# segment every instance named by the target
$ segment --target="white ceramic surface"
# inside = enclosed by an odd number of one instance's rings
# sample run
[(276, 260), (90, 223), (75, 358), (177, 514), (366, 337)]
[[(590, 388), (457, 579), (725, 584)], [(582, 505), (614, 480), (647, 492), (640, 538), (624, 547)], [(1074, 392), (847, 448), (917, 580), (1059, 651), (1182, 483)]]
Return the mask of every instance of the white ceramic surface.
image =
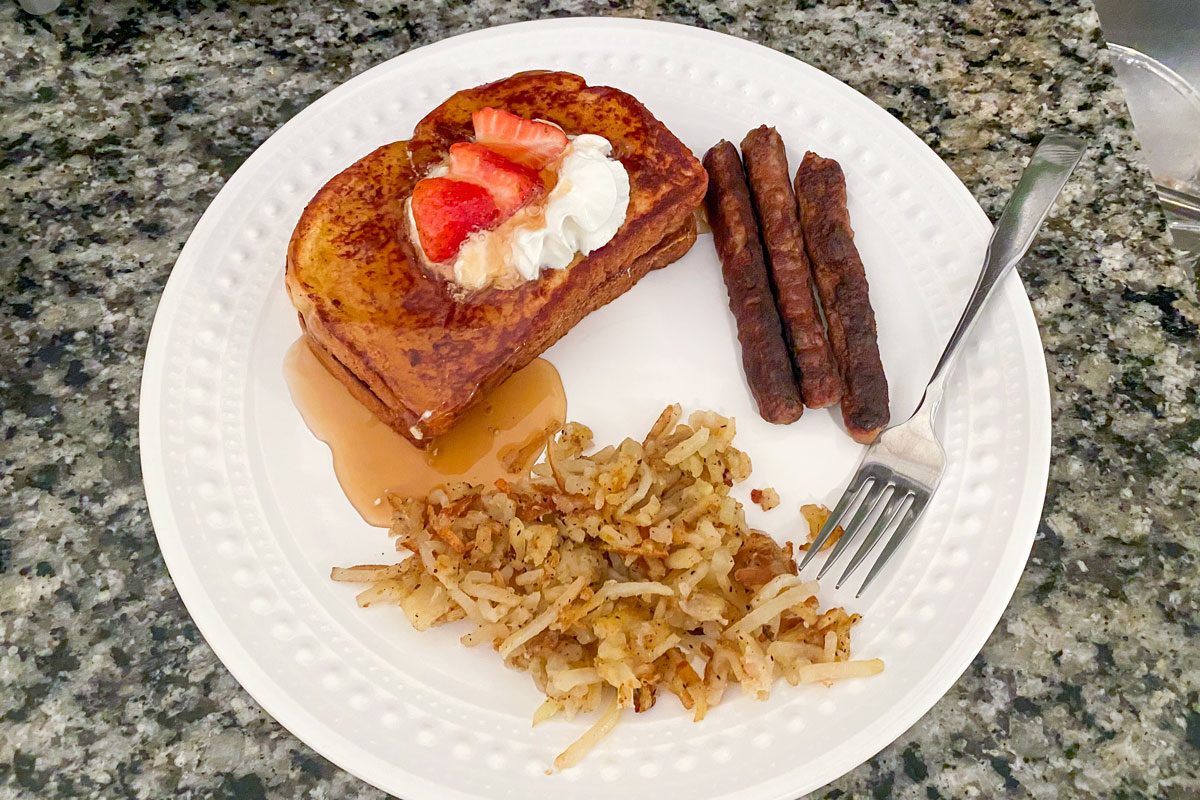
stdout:
[[(794, 165), (808, 148), (840, 160), (848, 177), (851, 214), (870, 280), (895, 419), (910, 412), (973, 283), (991, 229), (985, 216), (948, 168), (903, 125), (853, 90), (801, 62), (728, 36), (663, 23), (580, 19), (519, 24), (461, 36), (405, 54), (359, 76), (316, 102), (277, 132), (232, 177), (194, 229), (165, 290), (151, 336), (142, 389), (141, 447), (149, 505), (165, 560), (185, 602), (208, 642), (251, 695), (284, 726), (335, 763), (377, 786), (406, 798), (659, 797), (794, 798), (847, 772), (892, 741), (941, 698), (978, 652), (1009, 600), (1031, 547), (1043, 499), (1049, 451), (1049, 402), (1043, 356), (1030, 305), (1015, 274), (981, 322), (947, 392), (940, 423), (950, 469), (920, 528), (865, 598), (822, 590), (822, 600), (864, 614), (853, 638), (855, 655), (885, 659), (883, 675), (833, 687), (778, 685), (769, 702), (754, 702), (734, 692), (699, 725), (668, 694), (646, 715), (629, 715), (579, 768), (549, 777), (542, 772), (589, 721), (528, 724), (539, 696), (527, 675), (507, 670), (490, 650), (461, 648), (455, 626), (417, 635), (398, 609), (359, 610), (350, 587), (328, 581), (329, 567), (394, 557), (386, 532), (366, 526), (339, 492), (326, 448), (309, 434), (289, 400), (280, 361), (299, 330), (282, 283), (285, 245), (305, 202), (327, 179), (376, 146), (408, 136), (417, 119), (454, 91), (529, 68), (565, 68), (634, 93), (697, 153), (763, 122), (779, 127)], [(703, 235), (691, 253), (585, 320), (546, 354), (563, 375), (571, 417), (592, 425), (600, 443), (643, 431), (668, 401), (734, 415), (756, 471), (744, 489), (774, 485), (785, 503), (767, 515), (751, 507), (751, 522), (784, 539), (803, 531), (798, 504), (835, 501), (862, 453), (828, 411), (810, 411), (795, 425), (776, 428), (757, 419), (741, 375), (738, 349), (711, 240)]]

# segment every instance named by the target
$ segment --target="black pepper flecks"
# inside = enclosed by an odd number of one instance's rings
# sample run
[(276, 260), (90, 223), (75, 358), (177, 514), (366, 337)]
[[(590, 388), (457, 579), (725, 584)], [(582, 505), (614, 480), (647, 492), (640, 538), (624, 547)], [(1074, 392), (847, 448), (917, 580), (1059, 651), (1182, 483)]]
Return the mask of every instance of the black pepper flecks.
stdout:
[(69, 5), (43, 18), (0, 4), (0, 394), (0, 732), (0, 795), (20, 797), (383, 797), (300, 744), (260, 710), (213, 657), (181, 605), (158, 554), (142, 494), (136, 446), (138, 381), (146, 339), (159, 293), (187, 234), (225, 180), (271, 132), (325, 91), (398, 53), (457, 33), (541, 15), (620, 13), (713, 27), (795, 55), (853, 85), (910, 127), (945, 159), (995, 218), (1035, 142), (1055, 127), (1086, 136), (1093, 146), (1022, 269), (1044, 339), (1054, 404), (1053, 458), (1045, 514), (1018, 594), (985, 648), (947, 697), (897, 742), (816, 797), (1195, 797), (1200, 731), (1196, 510), (1200, 495), (1196, 293), (1168, 251), (1163, 227), (1090, 3), (1067, 0), (928, 3), (594, 2), (506, 5), (451, 2), (172, 5), (114, 1)]

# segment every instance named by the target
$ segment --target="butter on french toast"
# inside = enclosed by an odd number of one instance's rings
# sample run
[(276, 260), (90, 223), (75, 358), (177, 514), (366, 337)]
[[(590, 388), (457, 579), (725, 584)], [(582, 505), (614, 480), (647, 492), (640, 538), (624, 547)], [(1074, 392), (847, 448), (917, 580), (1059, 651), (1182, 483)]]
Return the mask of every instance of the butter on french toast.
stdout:
[[(418, 123), (411, 139), (382, 146), (330, 180), (306, 207), (289, 243), (285, 283), (313, 349), (332, 373), (389, 426), (419, 445), (446, 431), (482, 394), (534, 359), (589, 313), (622, 294), (649, 271), (680, 258), (697, 236), (693, 212), (705, 195), (707, 176), (694, 155), (634, 97), (610, 87), (589, 87), (580, 76), (561, 72), (529, 72), (455, 94)], [(510, 288), (489, 287), (470, 293), (428, 268), (410, 230), (408, 204), (414, 185), (447, 157), (451, 145), (472, 140), (472, 113), (485, 108), (503, 109), (530, 120), (548, 120), (570, 135), (595, 134), (607, 139), (628, 176), (629, 198), (624, 221), (608, 243), (562, 269), (545, 269), (538, 277)]]

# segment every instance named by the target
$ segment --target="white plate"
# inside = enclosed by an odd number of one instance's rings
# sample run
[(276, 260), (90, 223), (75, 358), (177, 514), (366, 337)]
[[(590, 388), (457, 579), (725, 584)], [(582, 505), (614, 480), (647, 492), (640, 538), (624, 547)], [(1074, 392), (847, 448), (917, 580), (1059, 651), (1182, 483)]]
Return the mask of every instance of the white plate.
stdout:
[[(949, 169), (907, 129), (855, 91), (799, 61), (724, 35), (669, 24), (611, 19), (573, 19), (521, 24), (465, 35), (403, 55), (351, 80), (298, 115), (254, 153), (221, 191), (191, 235), (166, 288), (151, 336), (142, 388), (141, 447), (148, 501), (164, 558), (189, 610), (215, 652), (263, 708), (313, 748), (362, 779), (406, 798), (629, 797), (792, 798), (842, 775), (884, 747), (925, 713), (966, 668), (1000, 617), (1027, 558), (1041, 509), (1048, 463), (1048, 386), (1037, 329), (1018, 277), (1011, 276), (980, 326), (947, 391), (940, 422), (950, 468), (922, 524), (888, 573), (861, 601), (823, 589), (822, 602), (845, 604), (865, 617), (853, 636), (854, 653), (887, 661), (883, 675), (829, 688), (780, 686), (761, 704), (733, 693), (698, 726), (667, 696), (647, 715), (630, 715), (579, 768), (548, 778), (542, 771), (587, 722), (528, 724), (539, 697), (528, 676), (504, 669), (493, 652), (461, 648), (451, 627), (417, 635), (396, 609), (358, 610), (350, 587), (329, 582), (329, 567), (395, 555), (384, 532), (363, 524), (337, 488), (327, 450), (309, 434), (288, 398), (280, 361), (299, 331), (282, 282), (285, 245), (304, 204), (327, 179), (376, 146), (407, 137), (417, 119), (454, 91), (530, 68), (564, 68), (635, 94), (697, 153), (764, 122), (778, 126), (796, 164), (806, 148), (840, 160), (848, 177), (851, 214), (869, 276), (896, 419), (910, 412), (971, 287), (989, 236), (988, 220)], [(835, 501), (861, 454), (826, 411), (811, 411), (790, 428), (773, 427), (756, 418), (743, 377), (712, 242), (703, 236), (691, 253), (585, 320), (547, 354), (565, 379), (570, 416), (594, 426), (599, 442), (641, 432), (671, 400), (736, 416), (741, 444), (755, 459), (750, 485), (778, 487), (786, 505), (750, 520), (783, 538), (800, 533), (799, 503)]]

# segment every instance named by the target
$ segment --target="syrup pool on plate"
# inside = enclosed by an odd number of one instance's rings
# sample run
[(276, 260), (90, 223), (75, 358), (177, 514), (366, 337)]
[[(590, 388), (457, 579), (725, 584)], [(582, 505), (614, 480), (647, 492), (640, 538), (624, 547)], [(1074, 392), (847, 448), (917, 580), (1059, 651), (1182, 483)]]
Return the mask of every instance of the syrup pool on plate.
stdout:
[(389, 527), (392, 511), (384, 496), (390, 491), (402, 496), (422, 497), (439, 484), (461, 481), (482, 484), (527, 473), (544, 449), (546, 436), (565, 421), (566, 397), (556, 368), (541, 358), (514, 374), (471, 409), (451, 431), (433, 440), (428, 449), (418, 448), (386, 425), (351, 395), (338, 379), (328, 373), (302, 336), (291, 346), (284, 360), (284, 373), (293, 401), (312, 434), (329, 446), (337, 479), (348, 499), (371, 526)]

